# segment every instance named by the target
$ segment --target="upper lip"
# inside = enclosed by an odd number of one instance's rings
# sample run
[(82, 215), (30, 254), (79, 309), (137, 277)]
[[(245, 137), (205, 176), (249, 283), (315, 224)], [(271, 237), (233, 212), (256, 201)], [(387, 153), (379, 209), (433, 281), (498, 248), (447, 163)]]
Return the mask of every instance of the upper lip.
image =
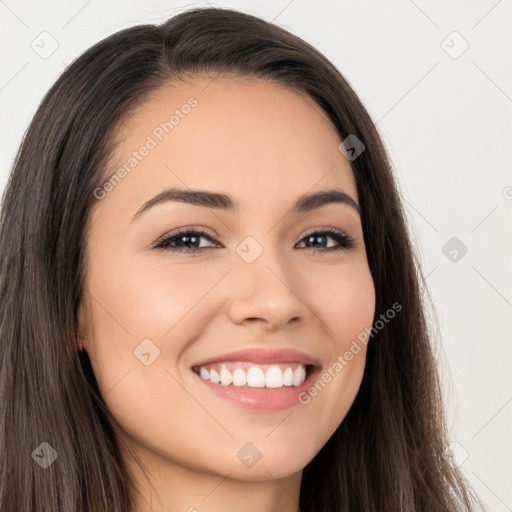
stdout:
[(232, 361), (243, 361), (252, 362), (258, 364), (284, 363), (289, 362), (298, 362), (304, 365), (320, 366), (321, 364), (319, 360), (309, 354), (290, 348), (273, 349), (273, 350), (257, 348), (248, 348), (218, 355), (196, 362), (192, 367), (198, 367), (217, 362)]

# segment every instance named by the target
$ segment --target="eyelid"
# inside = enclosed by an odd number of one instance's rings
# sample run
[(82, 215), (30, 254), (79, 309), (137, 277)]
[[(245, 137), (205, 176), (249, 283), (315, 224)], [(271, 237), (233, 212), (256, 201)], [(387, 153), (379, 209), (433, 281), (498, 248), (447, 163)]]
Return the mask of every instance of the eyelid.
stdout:
[(221, 237), (213, 230), (204, 226), (200, 225), (186, 225), (167, 232), (157, 239), (152, 245), (152, 247), (158, 246), (162, 242), (170, 238), (178, 235), (185, 232), (193, 231), (197, 232), (203, 236), (210, 237), (212, 242), (216, 241), (212, 239), (217, 239)]
[(333, 233), (342, 235), (348, 238), (352, 238), (347, 232), (339, 228), (336, 228), (332, 226), (320, 226), (318, 227), (314, 227), (309, 229), (300, 236), (296, 243), (300, 242), (304, 238), (311, 234), (322, 233)]

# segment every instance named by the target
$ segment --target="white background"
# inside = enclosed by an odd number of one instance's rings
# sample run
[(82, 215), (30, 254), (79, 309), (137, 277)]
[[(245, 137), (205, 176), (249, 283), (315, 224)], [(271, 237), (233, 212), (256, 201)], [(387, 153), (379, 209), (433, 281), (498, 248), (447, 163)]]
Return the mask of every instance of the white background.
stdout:
[[(512, 289), (511, 270), (512, 234), (512, 181), (510, 148), (512, 139), (512, 37), (512, 0), (452, 1), (364, 1), (223, 1), (212, 5), (235, 8), (275, 22), (310, 42), (332, 60), (360, 95), (386, 141), (404, 198), (412, 231), (422, 257), (426, 283), (432, 293), (441, 329), (442, 370), (450, 421), (449, 426), (457, 463), (462, 463), (462, 469), (493, 512), (512, 511), (512, 379), (510, 369), (512, 361)], [(145, 1), (47, 1), (0, 0), (1, 75), (0, 80), (0, 192), (4, 189), (16, 149), (43, 95), (71, 61), (97, 41), (118, 30), (140, 23), (158, 23), (175, 13), (207, 2)], [(457, 237), (469, 250), (454, 263), (441, 250), (453, 236)], [(59, 46), (48, 58), (42, 58), (31, 46), (51, 48), (53, 38)], [(459, 57), (465, 41), (470, 45)]]

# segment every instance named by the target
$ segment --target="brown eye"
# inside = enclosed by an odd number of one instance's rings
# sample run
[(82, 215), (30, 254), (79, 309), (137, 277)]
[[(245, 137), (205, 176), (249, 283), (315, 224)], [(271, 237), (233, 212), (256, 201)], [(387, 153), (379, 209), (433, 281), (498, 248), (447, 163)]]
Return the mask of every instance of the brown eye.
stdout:
[[(311, 247), (304, 247), (307, 249), (311, 248), (315, 250), (325, 251), (348, 250), (354, 247), (355, 243), (352, 238), (341, 231), (334, 228), (331, 228), (309, 233), (299, 243), (311, 244)], [(333, 246), (328, 246), (328, 239), (334, 240), (338, 244)]]
[(213, 242), (213, 238), (204, 230), (181, 230), (176, 233), (166, 236), (158, 242), (154, 248), (182, 252), (196, 252), (213, 247), (201, 245), (201, 239), (206, 239)]

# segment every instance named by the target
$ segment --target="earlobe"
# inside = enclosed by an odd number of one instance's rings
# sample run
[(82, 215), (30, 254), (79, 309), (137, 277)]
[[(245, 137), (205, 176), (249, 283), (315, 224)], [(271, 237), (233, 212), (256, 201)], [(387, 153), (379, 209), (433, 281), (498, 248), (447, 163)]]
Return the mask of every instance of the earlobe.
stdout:
[(77, 341), (78, 351), (86, 350), (87, 351), (89, 339), (85, 336), (80, 333), (84, 333), (82, 332), (88, 333), (87, 326), (88, 328), (88, 324), (86, 320), (87, 315), (84, 309), (85, 305), (81, 303), (78, 310), (78, 328)]
[(79, 340), (78, 343), (78, 350), (80, 351), (87, 350), (87, 344), (83, 341), (81, 340), (85, 340), (87, 341), (89, 340), (85, 337), (80, 335), (78, 335)]

